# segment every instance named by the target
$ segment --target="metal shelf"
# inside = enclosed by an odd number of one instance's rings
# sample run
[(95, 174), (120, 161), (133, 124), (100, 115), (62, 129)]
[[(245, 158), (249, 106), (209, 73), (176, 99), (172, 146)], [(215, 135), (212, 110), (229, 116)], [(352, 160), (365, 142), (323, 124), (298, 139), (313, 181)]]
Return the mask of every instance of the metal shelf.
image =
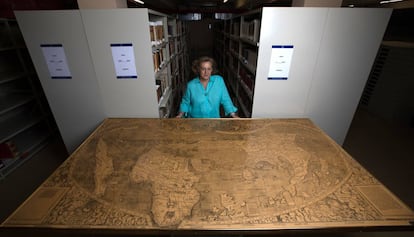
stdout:
[(49, 112), (41, 109), (48, 106), (41, 97), (44, 93), (37, 91), (40, 89), (34, 81), (31, 71), (33, 67), (30, 57), (25, 52), (24, 42), (16, 20), (0, 19), (0, 80), (0, 143), (12, 142), (15, 145), (18, 152), (16, 157), (12, 157), (7, 159), (3, 158), (0, 161), (0, 179), (4, 178), (10, 173), (21, 165), (38, 151), (43, 148), (50, 136), (55, 131), (50, 123), (54, 119), (48, 120)]
[(2, 143), (12, 139), (15, 136), (29, 128), (33, 126), (37, 123), (41, 121), (45, 117), (39, 111), (35, 111), (30, 113), (26, 110), (33, 105), (29, 104), (24, 108), (18, 108), (16, 112), (14, 113), (11, 112), (11, 117), (8, 113), (7, 117), (5, 116), (6, 119), (0, 122), (0, 127), (2, 128), (0, 131), (0, 143)]
[(13, 110), (19, 107), (28, 103), (34, 99), (34, 96), (30, 94), (11, 94), (13, 95), (0, 96), (0, 115), (4, 114)]

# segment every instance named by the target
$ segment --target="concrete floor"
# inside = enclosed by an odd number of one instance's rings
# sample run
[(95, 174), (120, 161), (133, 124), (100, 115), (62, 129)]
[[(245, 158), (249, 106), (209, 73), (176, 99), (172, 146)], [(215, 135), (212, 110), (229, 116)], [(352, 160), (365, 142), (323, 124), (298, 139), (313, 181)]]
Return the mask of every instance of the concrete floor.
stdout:
[[(414, 128), (401, 127), (376, 117), (362, 109), (358, 109), (355, 115), (347, 136), (343, 145), (344, 149), (404, 202), (414, 210), (414, 190), (413, 186), (414, 178)], [(38, 153), (38, 154), (16, 170), (5, 179), (0, 181), (0, 201), (1, 205), (0, 214), (0, 222), (2, 222), (68, 157), (66, 150), (60, 138), (56, 138), (51, 141), (50, 145)], [(414, 236), (414, 230), (395, 233), (383, 232), (357, 233), (346, 233), (346, 236), (393, 236)]]

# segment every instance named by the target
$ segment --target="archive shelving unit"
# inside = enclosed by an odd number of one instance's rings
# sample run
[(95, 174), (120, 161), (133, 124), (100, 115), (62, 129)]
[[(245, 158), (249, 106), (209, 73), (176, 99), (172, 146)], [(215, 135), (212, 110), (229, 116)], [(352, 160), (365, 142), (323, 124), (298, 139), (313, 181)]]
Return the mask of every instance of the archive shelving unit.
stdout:
[[(87, 38), (90, 46), (92, 61), (94, 62), (97, 79), (102, 87), (103, 101), (107, 117), (154, 117), (167, 118), (173, 116), (175, 112), (175, 105), (176, 89), (183, 79), (186, 67), (186, 44), (182, 40), (185, 35), (185, 24), (174, 17), (148, 9), (81, 10)], [(138, 76), (138, 80), (114, 80), (114, 74), (111, 55), (107, 49), (110, 42), (123, 42), (132, 43), (134, 47), (136, 64)], [(123, 96), (119, 95), (119, 91), (123, 91)], [(112, 25), (109, 30), (107, 25)]]
[[(187, 32), (186, 24), (182, 21), (173, 16), (167, 16), (151, 11), (149, 13), (150, 25), (154, 24), (157, 25), (157, 22), (163, 22), (164, 28), (164, 40), (162, 40), (160, 44), (152, 42), (152, 49), (154, 62), (157, 96), (159, 104), (159, 108), (160, 118), (165, 118), (174, 117), (177, 113), (180, 99), (183, 93), (186, 78), (188, 77), (188, 56), (186, 38)], [(151, 34), (151, 40), (153, 37)]]
[[(166, 118), (175, 116), (179, 97), (183, 90), (182, 85), (188, 71), (188, 59), (186, 45), (186, 23), (173, 16), (168, 15), (144, 8), (137, 9), (90, 9), (55, 11), (16, 11), (15, 15), (21, 28), (31, 56), (62, 136), (69, 153), (73, 152), (92, 131), (106, 118), (118, 117), (129, 118)], [(52, 80), (40, 46), (44, 44), (61, 44), (66, 56), (72, 77), (67, 80)], [(131, 54), (134, 58), (137, 76), (129, 78), (119, 78), (115, 68), (113, 55), (111, 50), (113, 45), (128, 45)], [(51, 26), (46, 23), (55, 22)]]
[(168, 17), (168, 32), (169, 44), (171, 56), (171, 100), (169, 117), (174, 117), (178, 113), (179, 107), (180, 102), (183, 95), (189, 74), (189, 57), (188, 50), (187, 46), (188, 34), (187, 24), (183, 21), (175, 17)]
[(309, 118), (320, 127), (339, 144), (343, 142), (357, 106), (388, 22), (392, 9), (366, 8), (317, 8), (295, 7), (286, 8), (274, 7), (264, 7), (260, 9), (233, 16), (216, 26), (216, 46), (215, 55), (224, 73), (227, 84), (241, 117), (294, 118)]
[(56, 130), (54, 122), (46, 100), (33, 67), (31, 59), (26, 48), (17, 23), (15, 19), (0, 19), (0, 123), (0, 144), (2, 150), (0, 160), (0, 179), (4, 178), (17, 167), (30, 158), (47, 144), (50, 137)]
[(223, 68), (224, 74), (229, 91), (232, 96), (234, 104), (239, 108), (238, 112), (240, 116), (248, 118), (252, 116), (252, 109), (256, 70), (260, 31), (261, 9), (236, 16), (217, 24), (215, 29), (217, 45), (214, 52), (220, 68)]

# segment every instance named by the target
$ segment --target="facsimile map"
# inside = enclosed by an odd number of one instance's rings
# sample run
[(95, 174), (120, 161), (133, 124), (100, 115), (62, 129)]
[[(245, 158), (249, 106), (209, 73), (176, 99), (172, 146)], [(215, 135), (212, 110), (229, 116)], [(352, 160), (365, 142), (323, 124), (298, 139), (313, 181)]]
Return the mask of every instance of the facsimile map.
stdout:
[(192, 230), (226, 230), (231, 229), (244, 230), (370, 226), (407, 225), (414, 219), (413, 212), (339, 146), (308, 119), (106, 119), (70, 157), (33, 193), (31, 197), (4, 222), (3, 226), (58, 226), (83, 228), (114, 228)]

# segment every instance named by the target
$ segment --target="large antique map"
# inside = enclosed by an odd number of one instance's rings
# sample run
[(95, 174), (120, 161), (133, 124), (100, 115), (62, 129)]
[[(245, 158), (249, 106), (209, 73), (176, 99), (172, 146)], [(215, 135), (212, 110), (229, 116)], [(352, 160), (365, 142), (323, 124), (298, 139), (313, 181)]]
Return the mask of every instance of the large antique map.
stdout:
[(4, 222), (3, 226), (60, 226), (82, 228), (113, 228), (195, 230), (245, 230), (363, 226), (384, 226), (409, 225), (414, 218), (414, 213), (353, 159), (338, 145), (307, 119), (107, 119), (47, 180), (29, 199)]

